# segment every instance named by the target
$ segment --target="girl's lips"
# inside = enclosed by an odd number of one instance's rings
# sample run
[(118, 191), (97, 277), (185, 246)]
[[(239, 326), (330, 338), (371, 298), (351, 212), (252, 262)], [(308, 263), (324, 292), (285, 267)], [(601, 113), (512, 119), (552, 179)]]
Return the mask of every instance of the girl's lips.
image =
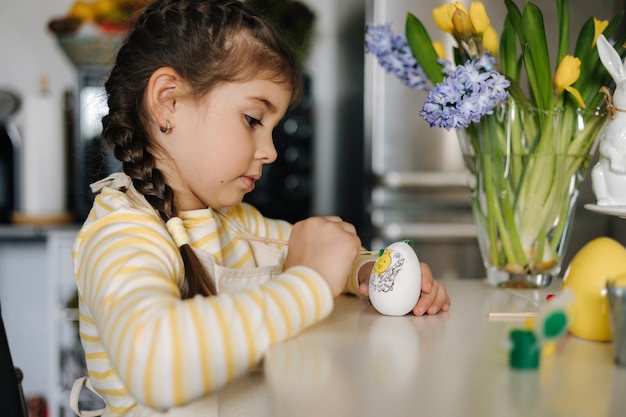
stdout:
[(254, 189), (255, 187), (255, 183), (257, 179), (257, 178), (249, 176), (242, 176), (241, 179), (244, 184), (250, 191)]

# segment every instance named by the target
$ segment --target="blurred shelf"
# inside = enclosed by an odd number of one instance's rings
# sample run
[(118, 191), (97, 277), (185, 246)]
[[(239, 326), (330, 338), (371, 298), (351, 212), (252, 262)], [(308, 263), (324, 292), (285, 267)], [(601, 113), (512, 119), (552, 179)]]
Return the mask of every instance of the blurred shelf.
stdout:
[(8, 224), (0, 225), (0, 240), (5, 241), (27, 241), (31, 240), (36, 241), (41, 240), (45, 240), (51, 232), (66, 232), (69, 234), (76, 234), (81, 225), (74, 223), (67, 223), (69, 224), (57, 225), (26, 225)]

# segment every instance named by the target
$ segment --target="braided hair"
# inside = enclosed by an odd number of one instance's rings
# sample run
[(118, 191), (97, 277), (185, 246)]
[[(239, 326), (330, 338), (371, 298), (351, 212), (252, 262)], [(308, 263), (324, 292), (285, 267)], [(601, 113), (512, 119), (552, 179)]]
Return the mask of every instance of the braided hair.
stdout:
[[(298, 101), (302, 92), (301, 75), (297, 59), (284, 38), (270, 23), (255, 12), (245, 7), (240, 0), (155, 0), (139, 15), (124, 44), (119, 51), (114, 65), (105, 84), (109, 113), (103, 117), (103, 140), (113, 148), (114, 156), (121, 161), (124, 173), (130, 177), (134, 185), (165, 222), (177, 216), (178, 212), (174, 202), (174, 193), (160, 170), (156, 167), (150, 125), (155, 122), (150, 118), (145, 103), (145, 92), (151, 75), (159, 68), (171, 67), (186, 80), (195, 99), (201, 99), (220, 83), (249, 80), (259, 73), (268, 74), (272, 81), (292, 86), (292, 105)], [(185, 267), (185, 284), (183, 288), (183, 298), (190, 298), (197, 294), (207, 296), (216, 294), (214, 282), (189, 245), (185, 244), (179, 247)]]

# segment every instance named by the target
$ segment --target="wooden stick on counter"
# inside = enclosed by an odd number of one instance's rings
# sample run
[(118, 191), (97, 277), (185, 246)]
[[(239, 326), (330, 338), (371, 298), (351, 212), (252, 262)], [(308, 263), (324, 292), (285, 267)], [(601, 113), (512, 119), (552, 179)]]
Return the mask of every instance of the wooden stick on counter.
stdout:
[(536, 317), (537, 313), (535, 312), (488, 312), (488, 319), (513, 319), (532, 318)]

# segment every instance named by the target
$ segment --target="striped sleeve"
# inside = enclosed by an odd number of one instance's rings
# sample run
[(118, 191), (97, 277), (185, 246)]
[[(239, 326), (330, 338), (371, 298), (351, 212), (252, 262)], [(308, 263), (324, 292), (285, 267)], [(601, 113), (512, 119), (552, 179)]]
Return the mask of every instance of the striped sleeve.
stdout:
[(138, 401), (152, 408), (163, 409), (184, 404), (213, 392), (244, 373), (258, 362), (270, 345), (294, 335), (328, 315), (332, 309), (333, 298), (325, 281), (312, 269), (304, 267), (290, 268), (268, 283), (245, 291), (181, 300), (179, 288), (183, 275), (183, 266), (176, 248), (162, 225), (147, 213), (115, 213), (96, 221), (80, 233), (75, 253), (77, 281), (82, 302), (81, 333), (94, 386), (103, 393), (112, 409), (122, 409), (128, 392)]

